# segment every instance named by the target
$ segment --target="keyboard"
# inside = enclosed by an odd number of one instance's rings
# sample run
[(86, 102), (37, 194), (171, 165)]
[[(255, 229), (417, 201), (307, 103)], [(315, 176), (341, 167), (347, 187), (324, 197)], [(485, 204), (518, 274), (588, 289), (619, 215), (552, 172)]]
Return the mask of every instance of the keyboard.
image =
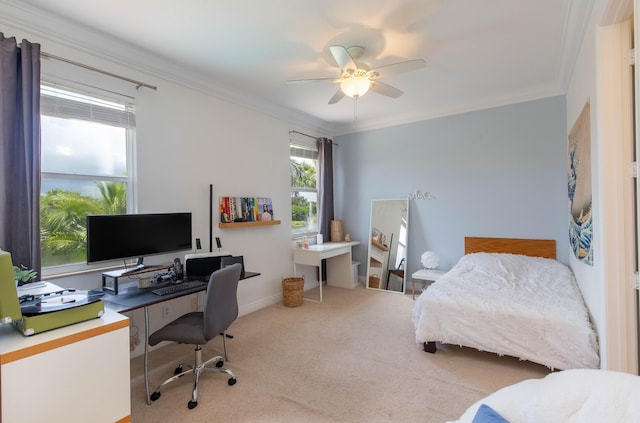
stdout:
[(177, 293), (182, 291), (189, 290), (196, 288), (202, 287), (207, 285), (207, 283), (203, 281), (188, 281), (177, 284), (174, 284), (154, 289), (151, 292), (154, 294), (162, 296)]

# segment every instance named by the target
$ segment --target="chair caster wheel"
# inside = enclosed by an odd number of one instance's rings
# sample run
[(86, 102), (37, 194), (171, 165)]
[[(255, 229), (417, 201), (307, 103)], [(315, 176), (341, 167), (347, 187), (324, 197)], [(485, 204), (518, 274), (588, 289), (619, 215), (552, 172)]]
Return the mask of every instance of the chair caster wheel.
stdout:
[(160, 398), (161, 394), (160, 392), (153, 392), (150, 396), (150, 400), (153, 401), (155, 401)]
[(225, 361), (221, 360), (217, 362), (216, 362), (215, 366), (218, 368), (219, 368), (223, 367), (224, 363), (224, 362)]
[(228, 385), (232, 386), (236, 384), (237, 380), (234, 378), (230, 378), (228, 381)]
[(174, 375), (178, 375), (178, 374), (182, 373), (183, 369), (183, 367), (182, 366), (178, 366), (174, 371)]
[(197, 401), (189, 401), (188, 404), (188, 408), (191, 409), (195, 408), (198, 404)]

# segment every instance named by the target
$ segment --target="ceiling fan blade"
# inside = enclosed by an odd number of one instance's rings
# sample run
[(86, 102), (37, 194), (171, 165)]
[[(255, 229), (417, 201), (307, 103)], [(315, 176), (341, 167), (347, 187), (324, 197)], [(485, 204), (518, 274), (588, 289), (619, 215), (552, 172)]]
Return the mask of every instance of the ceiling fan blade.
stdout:
[(341, 69), (351, 69), (355, 70), (359, 68), (358, 67), (354, 60), (345, 47), (341, 46), (334, 45), (329, 47), (330, 51), (332, 54), (336, 62)]
[(371, 72), (374, 73), (371, 77), (380, 78), (421, 69), (426, 67), (426, 62), (422, 59), (417, 59), (415, 60), (405, 61), (378, 67), (371, 70)]
[(310, 79), (290, 80), (286, 81), (287, 84), (296, 84), (301, 83), (316, 82), (320, 81), (333, 82), (339, 82), (339, 79), (338, 79), (330, 77), (328, 78), (320, 78)]
[(343, 91), (339, 88), (337, 91), (329, 101), (328, 104), (334, 104), (341, 100), (345, 95)]
[(387, 84), (377, 81), (371, 81), (370, 90), (379, 94), (390, 97), (395, 98), (400, 97), (403, 93), (402, 91)]

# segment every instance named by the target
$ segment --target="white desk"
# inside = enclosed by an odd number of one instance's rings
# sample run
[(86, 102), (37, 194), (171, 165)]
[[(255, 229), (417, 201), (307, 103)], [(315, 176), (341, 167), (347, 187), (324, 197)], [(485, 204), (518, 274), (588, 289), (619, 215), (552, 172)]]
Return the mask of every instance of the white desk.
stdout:
[(129, 321), (126, 317), (106, 309), (102, 317), (26, 337), (9, 324), (0, 325), (0, 400), (1, 412), (0, 421), (32, 423), (49, 422), (82, 423), (90, 422), (111, 423), (131, 422), (130, 392)]
[(434, 282), (447, 272), (446, 270), (430, 269), (420, 269), (412, 274), (412, 298), (415, 299), (415, 279), (427, 281)]
[(360, 244), (356, 241), (349, 242), (330, 242), (317, 245), (312, 245), (308, 248), (298, 248), (294, 249), (294, 275), (297, 275), (297, 265), (307, 265), (319, 267), (319, 301), (314, 299), (304, 298), (304, 299), (317, 302), (322, 302), (322, 285), (323, 276), (321, 262), (326, 259), (327, 266), (327, 284), (333, 286), (345, 288), (352, 288), (352, 246)]

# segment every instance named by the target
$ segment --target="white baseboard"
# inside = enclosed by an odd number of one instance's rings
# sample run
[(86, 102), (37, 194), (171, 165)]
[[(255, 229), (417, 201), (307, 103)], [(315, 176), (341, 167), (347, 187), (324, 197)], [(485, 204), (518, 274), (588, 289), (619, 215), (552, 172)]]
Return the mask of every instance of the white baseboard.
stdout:
[(280, 292), (279, 294), (275, 294), (265, 298), (261, 298), (260, 300), (244, 305), (239, 308), (239, 316), (246, 315), (282, 301), (282, 295)]

